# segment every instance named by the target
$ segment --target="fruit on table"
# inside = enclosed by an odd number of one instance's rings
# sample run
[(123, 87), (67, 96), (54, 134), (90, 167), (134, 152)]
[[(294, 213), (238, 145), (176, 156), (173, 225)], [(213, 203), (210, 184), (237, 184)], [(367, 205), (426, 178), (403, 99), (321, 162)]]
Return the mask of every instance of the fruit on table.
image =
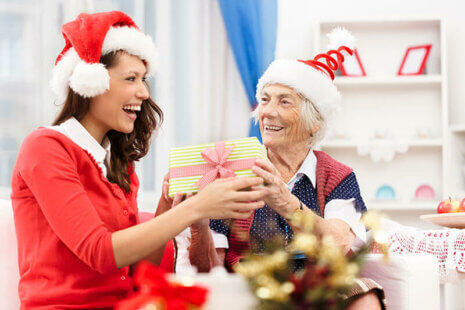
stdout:
[(451, 206), (450, 199), (448, 199), (440, 202), (437, 208), (437, 213), (449, 213), (451, 209)]
[(449, 198), (440, 202), (437, 208), (437, 213), (448, 213), (465, 212), (465, 198), (461, 201)]
[(462, 200), (459, 207), (459, 212), (465, 212), (465, 198), (463, 199)]

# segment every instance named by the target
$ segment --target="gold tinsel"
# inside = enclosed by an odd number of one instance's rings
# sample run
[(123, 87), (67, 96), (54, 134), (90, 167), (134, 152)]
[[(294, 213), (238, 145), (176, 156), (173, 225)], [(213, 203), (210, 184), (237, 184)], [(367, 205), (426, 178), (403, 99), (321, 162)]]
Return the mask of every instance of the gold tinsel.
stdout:
[[(307, 257), (308, 261), (327, 271), (327, 275), (320, 280), (325, 282), (313, 288), (308, 288), (304, 295), (311, 300), (320, 298), (334, 298), (353, 284), (360, 270), (358, 261), (347, 257), (331, 236), (320, 237), (314, 233), (315, 215), (306, 212), (298, 211), (289, 220), (295, 232), (293, 239), (286, 250), (278, 250), (268, 255), (262, 256), (251, 256), (246, 262), (241, 262), (234, 267), (235, 271), (245, 276), (252, 285), (254, 294), (261, 300), (277, 302), (282, 305), (291, 300), (291, 294), (295, 289), (294, 283), (276, 276), (287, 270), (291, 257), (293, 253), (304, 253)], [(381, 216), (373, 212), (367, 212), (363, 218), (366, 227), (372, 229), (374, 241), (387, 257), (387, 234), (382, 229)]]

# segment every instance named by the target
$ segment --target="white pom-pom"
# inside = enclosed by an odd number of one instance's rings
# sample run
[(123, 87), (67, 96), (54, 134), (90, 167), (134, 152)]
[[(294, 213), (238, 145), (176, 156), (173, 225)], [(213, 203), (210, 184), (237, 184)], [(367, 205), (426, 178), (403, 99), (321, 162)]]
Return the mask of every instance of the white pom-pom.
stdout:
[(52, 90), (57, 96), (61, 101), (65, 100), (68, 93), (69, 80), (77, 64), (81, 61), (79, 57), (74, 48), (70, 48), (54, 68), (53, 71), (52, 80), (50, 81), (50, 85)]
[(73, 73), (70, 79), (69, 85), (75, 92), (84, 97), (89, 98), (102, 94), (109, 89), (109, 85), (110, 79), (108, 71), (103, 63), (95, 63), (91, 64), (81, 61), (75, 68)]
[(355, 37), (346, 29), (342, 27), (335, 27), (331, 32), (327, 34), (328, 39), (329, 37), (329, 42), (328, 49), (337, 49), (341, 46), (345, 46), (351, 49), (355, 49)]

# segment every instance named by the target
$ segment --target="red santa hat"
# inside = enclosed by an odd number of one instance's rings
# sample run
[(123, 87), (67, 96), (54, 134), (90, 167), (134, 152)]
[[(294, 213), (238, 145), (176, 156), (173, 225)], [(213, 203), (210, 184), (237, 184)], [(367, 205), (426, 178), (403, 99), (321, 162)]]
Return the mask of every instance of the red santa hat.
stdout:
[(281, 84), (292, 88), (312, 102), (326, 120), (336, 111), (340, 108), (341, 96), (333, 81), (335, 76), (333, 71), (338, 69), (340, 63), (344, 62), (344, 56), (341, 52), (346, 52), (351, 56), (353, 53), (354, 38), (345, 28), (334, 28), (328, 35), (330, 40), (329, 51), (315, 56), (312, 60), (280, 59), (273, 61), (259, 80), (257, 85), (256, 98), (259, 102), (262, 90), (267, 84)]
[(143, 60), (147, 68), (147, 76), (152, 76), (157, 65), (157, 51), (154, 43), (150, 37), (141, 32), (137, 26), (129, 16), (122, 12), (114, 11), (92, 14), (82, 13), (75, 20), (62, 25), (62, 32), (66, 45), (56, 60), (51, 83), (52, 90), (63, 100), (67, 97), (69, 86), (82, 97), (93, 97), (103, 93), (109, 89), (109, 74), (105, 66), (99, 62), (101, 56), (119, 50), (123, 50)]

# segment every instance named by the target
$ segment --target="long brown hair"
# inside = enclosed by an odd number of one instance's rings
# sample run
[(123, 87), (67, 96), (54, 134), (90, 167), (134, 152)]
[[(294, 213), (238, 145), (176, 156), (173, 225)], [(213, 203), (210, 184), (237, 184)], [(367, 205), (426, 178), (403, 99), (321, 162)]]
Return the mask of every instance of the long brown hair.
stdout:
[[(141, 110), (137, 114), (137, 118), (134, 124), (134, 130), (128, 134), (121, 133), (114, 130), (110, 130), (107, 135), (111, 143), (111, 160), (107, 175), (109, 181), (117, 184), (127, 192), (130, 192), (130, 180), (128, 172), (133, 171), (134, 167), (134, 162), (145, 156), (149, 149), (152, 133), (160, 126), (163, 121), (163, 113), (159, 106), (150, 98), (142, 102)], [(89, 109), (90, 103), (90, 98), (85, 98), (76, 93), (70, 88), (62, 109), (56, 119), (54, 120), (53, 125), (59, 125), (73, 116), (79, 121), (85, 116)], [(108, 68), (116, 65), (119, 55), (124, 51), (115, 51), (101, 57), (100, 62)]]

